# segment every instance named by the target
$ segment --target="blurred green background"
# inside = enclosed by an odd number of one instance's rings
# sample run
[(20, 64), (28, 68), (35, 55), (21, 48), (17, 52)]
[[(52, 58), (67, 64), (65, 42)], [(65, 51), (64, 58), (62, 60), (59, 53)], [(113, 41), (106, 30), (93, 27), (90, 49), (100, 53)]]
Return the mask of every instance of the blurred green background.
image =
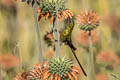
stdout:
[[(17, 73), (29, 70), (30, 69), (37, 63), (39, 62), (39, 56), (37, 44), (37, 38), (34, 25), (34, 21), (32, 9), (31, 5), (27, 5), (27, 4), (20, 1), (10, 0), (0, 0), (0, 62), (1, 76), (1, 80), (13, 80), (13, 79)], [(92, 38), (94, 43), (93, 48), (95, 54), (96, 80), (120, 80), (120, 0), (68, 0), (66, 6), (74, 12), (75, 16), (79, 14), (81, 11), (88, 10), (93, 10), (97, 12), (97, 13), (100, 17), (100, 25), (97, 29)], [(88, 36), (87, 37), (84, 33), (84, 36), (81, 30), (79, 29), (77, 24), (76, 23), (72, 36), (73, 43), (77, 48), (76, 54), (84, 67), (85, 70), (88, 74), (88, 46), (87, 42)], [(44, 54), (44, 59), (50, 59), (54, 56), (54, 52), (52, 48), (48, 48), (43, 39), (44, 35), (49, 29), (50, 24), (49, 20), (45, 21), (47, 20), (42, 19), (40, 23), (40, 30), (42, 42), (42, 49)], [(73, 59), (75, 64), (77, 65), (77, 64), (72, 54), (71, 55), (71, 50), (66, 46), (61, 46), (60, 49), (60, 55), (63, 56), (68, 57)], [(81, 72), (80, 80), (88, 80)], [(59, 27), (61, 28), (63, 23), (59, 23)]]

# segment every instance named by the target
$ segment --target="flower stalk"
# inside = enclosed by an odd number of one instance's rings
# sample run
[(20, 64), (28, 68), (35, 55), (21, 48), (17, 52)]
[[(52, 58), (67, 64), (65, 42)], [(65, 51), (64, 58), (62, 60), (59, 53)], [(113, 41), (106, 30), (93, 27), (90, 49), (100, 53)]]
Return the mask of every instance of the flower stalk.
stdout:
[(86, 31), (88, 31), (89, 43), (89, 55), (88, 53), (89, 59), (88, 63), (89, 67), (89, 80), (95, 80), (95, 68), (94, 64), (95, 66), (94, 58), (94, 54), (92, 48), (92, 42), (91, 35), (91, 31), (95, 29), (99, 26), (99, 22), (100, 18), (99, 17), (96, 13), (96, 12), (93, 11), (91, 10), (88, 12), (85, 11), (81, 12), (80, 16), (79, 14), (77, 19), (79, 26), (80, 24), (80, 29)]
[(59, 6), (58, 8), (58, 3), (56, 3), (56, 10), (55, 8), (56, 12), (55, 17), (53, 21), (53, 33), (55, 45), (56, 54), (56, 58), (60, 57), (59, 56), (59, 45), (58, 32), (58, 15), (57, 17)]
[(95, 66), (94, 63), (95, 65), (94, 58), (94, 54), (92, 48), (92, 41), (91, 36), (91, 32), (90, 30), (88, 34), (89, 38), (89, 80), (95, 80)]
[(56, 57), (59, 57), (59, 45), (58, 32), (58, 17), (55, 16), (54, 20), (53, 21), (53, 33), (55, 45)]
[(42, 48), (40, 35), (40, 30), (38, 21), (37, 17), (36, 8), (36, 1), (35, 4), (33, 6), (33, 12), (35, 24), (36, 34), (37, 32), (38, 43), (39, 53), (40, 59), (40, 63), (42, 63), (43, 59)]

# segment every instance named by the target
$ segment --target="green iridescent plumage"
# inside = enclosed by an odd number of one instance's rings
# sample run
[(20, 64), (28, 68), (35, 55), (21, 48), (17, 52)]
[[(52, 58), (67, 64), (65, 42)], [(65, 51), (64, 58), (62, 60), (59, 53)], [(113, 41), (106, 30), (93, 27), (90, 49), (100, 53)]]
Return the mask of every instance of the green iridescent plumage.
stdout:
[(76, 50), (76, 49), (73, 45), (72, 43), (71, 36), (74, 26), (74, 21), (72, 20), (68, 17), (66, 27), (65, 25), (65, 30), (64, 28), (60, 35), (60, 40), (63, 44), (64, 43), (74, 50)]

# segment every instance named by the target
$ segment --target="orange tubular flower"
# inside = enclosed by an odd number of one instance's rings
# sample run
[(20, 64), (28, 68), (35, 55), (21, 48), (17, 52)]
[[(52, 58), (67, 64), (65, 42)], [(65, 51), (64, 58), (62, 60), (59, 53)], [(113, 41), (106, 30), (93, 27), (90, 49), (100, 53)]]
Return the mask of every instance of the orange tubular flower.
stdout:
[(74, 67), (73, 65), (72, 70), (78, 74), (80, 74), (80, 70), (75, 66)]
[(53, 74), (51, 74), (50, 79), (51, 80), (53, 80)]
[(60, 22), (62, 21), (62, 15), (61, 17), (60, 13), (57, 14), (58, 17)]
[(73, 79), (70, 73), (67, 73), (67, 74), (70, 79), (70, 80), (74, 80)]
[(55, 80), (59, 79), (58, 78), (58, 75), (56, 75), (55, 78)]
[(75, 80), (79, 80), (78, 79), (76, 75), (75, 72), (71, 72), (71, 73), (75, 79)]
[(66, 11), (70, 13), (72, 17), (73, 16), (74, 16), (73, 12), (68, 9)]
[(41, 11), (41, 8), (40, 8), (35, 11), (38, 13), (42, 12)]
[(72, 16), (69, 12), (65, 10), (65, 12), (70, 18), (71, 20), (72, 18)]
[(58, 76), (58, 80), (61, 80), (61, 76)]
[(46, 80), (50, 74), (49, 75), (49, 71), (47, 71), (43, 73), (43, 80)]
[(46, 17), (46, 21), (47, 20), (50, 14), (51, 13), (47, 13), (45, 19)]
[(50, 74), (49, 72), (48, 72), (45, 77), (45, 80), (47, 80)]
[(66, 20), (68, 18), (68, 14), (66, 13), (64, 12), (66, 11), (61, 11), (63, 15), (65, 18)]
[(51, 25), (53, 23), (54, 17), (55, 16), (51, 16), (50, 23)]

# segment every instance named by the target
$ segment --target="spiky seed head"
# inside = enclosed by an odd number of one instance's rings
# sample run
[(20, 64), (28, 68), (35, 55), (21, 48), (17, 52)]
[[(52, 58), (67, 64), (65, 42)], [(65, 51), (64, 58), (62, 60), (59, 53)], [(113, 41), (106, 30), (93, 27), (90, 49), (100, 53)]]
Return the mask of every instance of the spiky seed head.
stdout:
[(53, 72), (55, 78), (56, 75), (60, 75), (63, 80), (64, 78), (67, 73), (67, 72), (71, 72), (72, 70), (71, 66), (72, 68), (72, 61), (70, 59), (62, 58), (56, 58), (52, 60), (49, 62), (49, 71), (52, 75)]
[(39, 9), (36, 10), (37, 13), (39, 13), (38, 21), (40, 21), (42, 17), (45, 17), (46, 21), (48, 19), (50, 19), (50, 23), (51, 25), (57, 16), (59, 20), (61, 23), (62, 19), (62, 14), (66, 20), (67, 19), (69, 15), (70, 18), (71, 20), (74, 15), (72, 11), (65, 7), (66, 0), (43, 0), (39, 8)]
[(48, 13), (48, 12), (53, 15), (55, 15), (56, 11), (57, 7), (58, 8), (58, 12), (59, 11), (67, 9), (65, 7), (65, 3), (64, 5), (65, 1), (63, 0), (43, 0), (41, 6), (40, 7), (42, 10), (42, 12)]
[(100, 20), (99, 16), (97, 16), (96, 12), (95, 12), (91, 10), (88, 12), (84, 11), (79, 14), (81, 15), (78, 15), (77, 20), (77, 21), (80, 26), (80, 28), (81, 30), (90, 31), (98, 27), (99, 25), (99, 18)]
[[(75, 74), (75, 75), (80, 73), (78, 72), (80, 72), (78, 68), (74, 67), (73, 68), (73, 63), (71, 59), (63, 58), (55, 58), (51, 60), (50, 59), (48, 72), (49, 74), (48, 73), (49, 77), (46, 79), (51, 79), (51, 80), (56, 78), (57, 79), (62, 80), (66, 80), (71, 78), (75, 79), (74, 78), (71, 73), (72, 72), (76, 73)], [(71, 76), (73, 77), (70, 77)]]

